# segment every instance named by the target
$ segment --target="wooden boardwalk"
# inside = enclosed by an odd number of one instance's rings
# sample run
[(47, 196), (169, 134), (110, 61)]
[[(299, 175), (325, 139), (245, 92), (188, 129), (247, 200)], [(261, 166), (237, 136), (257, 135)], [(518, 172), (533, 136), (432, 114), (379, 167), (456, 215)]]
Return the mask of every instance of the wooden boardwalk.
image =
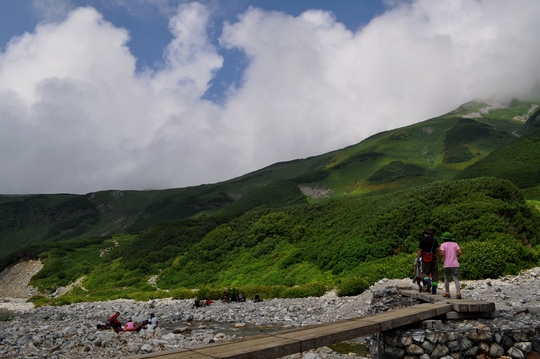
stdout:
[(132, 357), (134, 359), (152, 358), (171, 359), (192, 359), (215, 358), (239, 359), (264, 358), (277, 358), (302, 352), (372, 334), (400, 327), (424, 320), (454, 313), (465, 313), (476, 315), (487, 313), (493, 313), (495, 309), (495, 303), (479, 301), (447, 299), (439, 295), (425, 294), (410, 290), (401, 290), (403, 295), (421, 299), (429, 302), (421, 304), (363, 317), (268, 334), (258, 335), (237, 340), (207, 345), (153, 353)]
[(453, 309), (452, 311), (446, 314), (446, 319), (460, 319), (486, 317), (491, 317), (498, 314), (495, 308), (495, 303), (491, 302), (468, 299), (443, 298), (442, 293), (434, 295), (427, 293), (420, 293), (416, 290), (400, 289), (402, 295), (421, 300), (430, 303), (440, 303), (442, 302), (451, 304)]

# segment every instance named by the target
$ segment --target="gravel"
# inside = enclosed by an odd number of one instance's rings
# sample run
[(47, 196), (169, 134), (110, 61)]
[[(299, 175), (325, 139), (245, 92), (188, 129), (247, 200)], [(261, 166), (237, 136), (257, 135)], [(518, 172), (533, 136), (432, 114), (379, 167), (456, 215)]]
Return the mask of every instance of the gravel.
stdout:
[[(131, 300), (119, 300), (89, 303), (80, 303), (58, 307), (45, 307), (35, 308), (24, 299), (4, 297), (0, 302), (0, 315), (11, 319), (0, 323), (0, 358), (69, 358), (73, 357), (110, 358), (122, 358), (146, 353), (217, 342), (273, 331), (295, 328), (368, 315), (373, 293), (390, 286), (412, 286), (411, 279), (391, 280), (383, 279), (360, 295), (352, 297), (337, 297), (334, 292), (328, 292), (324, 296), (295, 299), (268, 299), (258, 303), (215, 303), (209, 307), (193, 308), (191, 300), (177, 300), (167, 299), (138, 302)], [(462, 281), (462, 293), (464, 298), (493, 301), (508, 326), (523, 324), (523, 315), (515, 315), (528, 307), (535, 308), (540, 300), (540, 268), (535, 268), (514, 276), (476, 281)], [(97, 330), (97, 322), (104, 321), (117, 310), (121, 312), (120, 320), (124, 322), (131, 318), (141, 321), (154, 312), (160, 323), (159, 328), (130, 333), (119, 333)], [(350, 358), (350, 355), (341, 355), (325, 347), (311, 352), (295, 355), (288, 358)], [(536, 325), (540, 321), (534, 309), (525, 315), (528, 325)]]

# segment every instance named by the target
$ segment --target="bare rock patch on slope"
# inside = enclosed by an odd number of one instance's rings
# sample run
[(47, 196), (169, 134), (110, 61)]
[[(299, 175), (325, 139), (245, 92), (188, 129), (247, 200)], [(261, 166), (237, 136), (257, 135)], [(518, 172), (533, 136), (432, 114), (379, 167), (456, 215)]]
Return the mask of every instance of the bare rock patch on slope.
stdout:
[(28, 285), (33, 275), (40, 271), (43, 265), (39, 260), (29, 260), (31, 261), (20, 262), (5, 269), (0, 274), (0, 297), (7, 298), (28, 298), (38, 294), (38, 289)]

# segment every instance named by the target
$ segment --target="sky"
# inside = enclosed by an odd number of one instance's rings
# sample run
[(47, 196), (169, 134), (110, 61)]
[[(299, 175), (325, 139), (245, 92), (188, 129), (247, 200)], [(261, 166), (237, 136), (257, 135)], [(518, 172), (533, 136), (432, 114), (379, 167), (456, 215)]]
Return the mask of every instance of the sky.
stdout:
[(540, 1), (534, 0), (219, 0), (189, 1), (177, 0), (1, 0), (0, 11), (0, 194), (60, 193), (88, 193), (103, 190), (138, 190), (175, 188), (224, 181), (279, 162), (318, 155), (349, 146), (382, 131), (402, 127), (447, 113), (465, 102), (476, 100), (503, 105), (513, 99), (532, 100), (540, 97)]

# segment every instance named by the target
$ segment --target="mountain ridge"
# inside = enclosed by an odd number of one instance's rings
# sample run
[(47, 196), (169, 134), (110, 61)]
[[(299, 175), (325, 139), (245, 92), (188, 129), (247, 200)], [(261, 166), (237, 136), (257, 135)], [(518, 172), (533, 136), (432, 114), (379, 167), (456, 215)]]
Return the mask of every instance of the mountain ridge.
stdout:
[(0, 195), (0, 243), (2, 247), (1, 258), (29, 245), (75, 238), (105, 238), (118, 233), (138, 233), (162, 221), (217, 216), (224, 222), (261, 205), (277, 208), (293, 204), (315, 203), (345, 196), (371, 196), (453, 178), (463, 170), (487, 157), (494, 151), (517, 139), (518, 132), (534, 131), (538, 125), (539, 109), (525, 122), (513, 119), (529, 113), (535, 104), (514, 102), (507, 109), (492, 108), (481, 102), (471, 102), (462, 105), (450, 113), (411, 125), (375, 134), (356, 144), (316, 156), (277, 163), (232, 179), (218, 183), (162, 190), (130, 191), (111, 190), (94, 192), (83, 195), (62, 194), (14, 196)]

